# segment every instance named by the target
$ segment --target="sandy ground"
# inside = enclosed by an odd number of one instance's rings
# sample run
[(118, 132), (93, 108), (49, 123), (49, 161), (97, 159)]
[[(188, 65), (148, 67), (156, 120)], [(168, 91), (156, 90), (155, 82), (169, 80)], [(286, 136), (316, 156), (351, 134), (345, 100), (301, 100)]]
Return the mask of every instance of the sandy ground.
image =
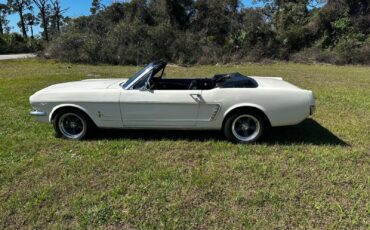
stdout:
[(30, 58), (36, 57), (36, 54), (12, 54), (8, 55), (0, 55), (0, 60), (6, 60), (15, 59)]

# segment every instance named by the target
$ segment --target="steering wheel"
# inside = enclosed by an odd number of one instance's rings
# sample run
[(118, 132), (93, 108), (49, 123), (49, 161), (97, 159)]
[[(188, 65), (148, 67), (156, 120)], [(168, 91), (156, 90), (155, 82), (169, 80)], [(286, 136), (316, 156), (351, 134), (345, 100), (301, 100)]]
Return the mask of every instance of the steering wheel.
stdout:
[(153, 89), (155, 85), (152, 78), (148, 78), (148, 79), (145, 83), (145, 89), (150, 90), (152, 90)]

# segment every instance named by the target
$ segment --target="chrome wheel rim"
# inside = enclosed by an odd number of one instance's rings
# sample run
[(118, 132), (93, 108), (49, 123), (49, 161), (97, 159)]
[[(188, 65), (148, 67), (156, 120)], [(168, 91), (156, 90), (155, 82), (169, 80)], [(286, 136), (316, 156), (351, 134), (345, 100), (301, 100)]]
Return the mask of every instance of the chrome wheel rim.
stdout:
[(261, 128), (260, 123), (257, 118), (253, 117), (255, 116), (245, 114), (238, 117), (233, 121), (232, 126), (232, 132), (235, 137), (239, 140), (245, 142), (253, 140), (259, 135), (260, 131)]
[(72, 113), (65, 113), (60, 117), (59, 122), (59, 128), (62, 134), (66, 137), (70, 139), (77, 139), (84, 135), (86, 131), (86, 124), (84, 120), (79, 115)]

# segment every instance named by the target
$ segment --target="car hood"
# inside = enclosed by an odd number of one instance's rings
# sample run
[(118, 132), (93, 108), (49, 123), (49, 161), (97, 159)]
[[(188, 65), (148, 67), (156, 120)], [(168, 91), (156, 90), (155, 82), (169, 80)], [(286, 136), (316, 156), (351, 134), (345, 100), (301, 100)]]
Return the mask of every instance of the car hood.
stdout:
[(70, 91), (77, 90), (81, 91), (82, 90), (103, 89), (109, 88), (113, 86), (115, 86), (126, 81), (128, 79), (88, 79), (86, 80), (63, 83), (52, 85), (43, 89), (44, 90), (40, 90), (44, 92), (55, 91)]

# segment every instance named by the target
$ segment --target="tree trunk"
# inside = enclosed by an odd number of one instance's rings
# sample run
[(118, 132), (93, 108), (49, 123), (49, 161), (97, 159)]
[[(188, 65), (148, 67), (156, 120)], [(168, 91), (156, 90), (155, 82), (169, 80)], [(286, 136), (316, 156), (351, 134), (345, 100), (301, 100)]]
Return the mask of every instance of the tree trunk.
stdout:
[(58, 15), (56, 18), (56, 20), (57, 32), (60, 33), (61, 32), (60, 29), (60, 19)]
[(41, 12), (43, 26), (45, 39), (47, 41), (49, 41), (48, 31), (48, 27), (46, 18), (46, 14), (45, 9), (41, 9), (43, 10), (40, 10), (40, 14)]
[(0, 35), (3, 35), (4, 34), (3, 23), (1, 17), (0, 19)]
[(31, 24), (30, 28), (31, 32), (31, 38), (34, 38), (33, 30), (33, 26)]
[(55, 21), (56, 25), (55, 23), (56, 28), (53, 29), (56, 29), (57, 33), (58, 33), (62, 32), (60, 31), (61, 17), (61, 13), (62, 11), (59, 4), (59, 0), (55, 0), (57, 1), (52, 1), (54, 8), (54, 15)]
[(23, 15), (23, 11), (21, 7), (19, 7), (19, 11), (18, 12), (20, 17), (21, 27), (22, 33), (24, 38), (27, 38), (27, 35), (26, 28)]

